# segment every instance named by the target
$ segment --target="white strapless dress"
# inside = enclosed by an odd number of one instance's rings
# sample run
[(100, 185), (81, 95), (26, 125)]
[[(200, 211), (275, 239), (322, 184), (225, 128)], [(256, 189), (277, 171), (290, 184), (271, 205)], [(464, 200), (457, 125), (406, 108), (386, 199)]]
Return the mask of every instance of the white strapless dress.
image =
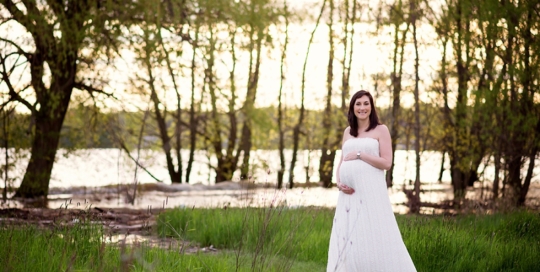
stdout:
[[(393, 212), (388, 194), (383, 170), (376, 168), (361, 160), (353, 160), (351, 161), (343, 161), (339, 170), (340, 182), (355, 189), (355, 194), (349, 195), (340, 192), (332, 228), (328, 257), (327, 271), (386, 271), (390, 272), (405, 271), (417, 271), (404, 244)], [(342, 148), (343, 154), (359, 150), (367, 154), (379, 156), (379, 141), (372, 138), (353, 138), (346, 141)]]

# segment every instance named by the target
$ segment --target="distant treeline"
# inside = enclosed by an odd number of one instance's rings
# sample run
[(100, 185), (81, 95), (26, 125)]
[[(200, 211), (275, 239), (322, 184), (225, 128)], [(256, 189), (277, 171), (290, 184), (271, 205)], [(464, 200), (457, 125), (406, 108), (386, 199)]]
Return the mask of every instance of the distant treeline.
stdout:
[[(121, 148), (120, 143), (124, 143), (131, 150), (137, 149), (143, 120), (146, 124), (142, 136), (141, 148), (150, 149), (160, 149), (161, 147), (157, 124), (154, 118), (143, 119), (145, 112), (127, 112), (123, 111), (103, 112), (99, 108), (84, 106), (80, 104), (68, 110), (61, 132), (60, 143), (60, 148), (73, 149), (104, 148)], [(265, 108), (256, 108), (252, 111), (253, 125), (253, 149), (275, 150), (279, 148), (277, 121), (277, 107), (267, 107)], [(31, 115), (13, 112), (9, 116), (8, 122), (9, 128), (8, 147), (31, 148)], [(324, 112), (320, 110), (306, 110), (306, 116), (303, 123), (306, 135), (300, 139), (300, 149), (318, 150), (322, 145), (324, 129), (321, 119)], [(441, 139), (436, 136), (441, 135), (443, 128), (438, 120), (442, 117), (441, 110), (423, 103), (423, 110), (434, 114), (422, 115), (422, 122), (425, 123), (423, 135), (430, 135), (430, 137), (424, 137), (422, 143), (424, 150), (431, 150), (442, 151)], [(403, 112), (403, 116), (410, 116), (399, 123), (404, 134), (398, 141), (398, 149), (412, 149), (414, 142), (414, 137), (412, 130), (413, 110), (405, 108)], [(290, 131), (293, 118), (298, 115), (298, 109), (290, 108), (288, 114), (290, 120), (288, 125)], [(384, 124), (389, 113), (387, 108), (378, 109), (381, 121)], [(207, 149), (204, 137), (197, 136), (197, 149)], [(186, 143), (191, 135), (186, 126), (182, 134), (182, 142)], [(291, 137), (285, 137), (285, 149), (291, 149), (293, 145)], [(198, 113), (197, 118), (201, 120), (209, 119), (209, 113)], [(221, 114), (220, 118), (225, 124), (227, 120), (226, 114)], [(184, 124), (188, 123), (190, 117), (186, 115), (183, 120)], [(4, 127), (5, 119), (0, 119), (0, 127)], [(173, 130), (170, 120), (167, 124), (169, 130)], [(4, 140), (5, 136), (1, 135), (0, 140)], [(342, 118), (346, 118), (344, 111)], [(226, 148), (226, 142), (222, 148)]]

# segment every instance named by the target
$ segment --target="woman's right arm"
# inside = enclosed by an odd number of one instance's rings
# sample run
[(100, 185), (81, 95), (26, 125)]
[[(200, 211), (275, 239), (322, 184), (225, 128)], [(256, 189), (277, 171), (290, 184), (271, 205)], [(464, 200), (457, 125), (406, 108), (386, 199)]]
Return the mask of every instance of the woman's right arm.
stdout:
[[(348, 185), (341, 184), (340, 177), (339, 173), (341, 165), (343, 161), (344, 156), (343, 151), (343, 149), (342, 149), (340, 161), (339, 162), (336, 170), (336, 184), (339, 190), (346, 194), (352, 194), (356, 191), (354, 189), (347, 186)], [(344, 132), (342, 140), (342, 147), (348, 137), (347, 136), (349, 133), (350, 127), (347, 127)]]
[(341, 184), (340, 181), (340, 177), (339, 172), (341, 165), (341, 164), (343, 160), (343, 152), (341, 152), (341, 157), (338, 164), (336, 171), (336, 176), (337, 186), (339, 189)]
[[(341, 156), (341, 157), (338, 164), (336, 174), (337, 187), (340, 188), (341, 183), (340, 182), (340, 178), (339, 171), (343, 160), (344, 154), (343, 155), (343, 150), (342, 148)], [(350, 127), (347, 127), (344, 131), (342, 138), (342, 142), (341, 147), (343, 147), (344, 141), (345, 143), (346, 136), (350, 129)]]

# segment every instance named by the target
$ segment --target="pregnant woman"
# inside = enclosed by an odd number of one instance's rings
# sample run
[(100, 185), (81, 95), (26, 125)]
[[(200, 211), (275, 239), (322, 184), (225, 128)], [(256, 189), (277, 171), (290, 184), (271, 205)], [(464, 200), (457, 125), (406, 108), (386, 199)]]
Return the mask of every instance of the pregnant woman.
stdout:
[(384, 171), (390, 169), (392, 160), (391, 138), (387, 127), (379, 123), (372, 96), (369, 92), (361, 90), (354, 94), (350, 102), (348, 114), (349, 127), (344, 130), (342, 149), (342, 157), (337, 168), (337, 186), (340, 191), (331, 233), (327, 271), (416, 271), (411, 258), (403, 242), (391, 205), (387, 190)]

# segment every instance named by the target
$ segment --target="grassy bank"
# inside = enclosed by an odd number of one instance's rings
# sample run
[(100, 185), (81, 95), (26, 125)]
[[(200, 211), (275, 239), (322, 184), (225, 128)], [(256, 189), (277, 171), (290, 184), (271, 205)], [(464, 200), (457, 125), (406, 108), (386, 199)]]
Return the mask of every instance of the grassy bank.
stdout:
[(60, 227), (53, 229), (39, 229), (35, 226), (28, 225), (24, 226), (2, 226), (0, 233), (0, 240), (3, 244), (0, 248), (0, 262), (2, 271), (71, 271), (81, 269), (100, 271), (112, 271), (112, 264), (117, 264), (119, 259), (119, 251), (107, 246), (101, 242), (102, 232), (101, 226), (94, 225), (83, 222), (69, 227)]
[(399, 217), (401, 231), (413, 259), (419, 271), (540, 271), (540, 214), (531, 212), (516, 212), (516, 213), (485, 215), (481, 216), (475, 215), (463, 215), (455, 217), (427, 217), (421, 216), (409, 218)]
[[(83, 217), (76, 225), (49, 229), (39, 229), (34, 226), (0, 226), (0, 257), (1, 271), (310, 271), (325, 271), (329, 236), (333, 214), (331, 209), (308, 208), (290, 209), (279, 207), (275, 208), (213, 209), (175, 209), (166, 211), (159, 215), (155, 232), (162, 236), (172, 237), (205, 247), (213, 247), (219, 250), (208, 253), (187, 254), (180, 248), (159, 249), (144, 244), (124, 247), (117, 244), (105, 243), (107, 236), (102, 227), (86, 222)], [(397, 215), (403, 237), (418, 271), (537, 271), (540, 267), (540, 216), (536, 213), (523, 211), (505, 214), (485, 215), (462, 215), (453, 217), (437, 216), (419, 216)]]
[[(515, 213), (488, 215), (463, 215), (454, 217), (436, 216), (418, 216), (398, 215), (397, 219), (405, 242), (418, 271), (540, 271), (540, 215), (532, 212), (513, 212)], [(160, 235), (176, 237), (197, 242), (204, 246), (213, 246), (237, 252), (241, 255), (248, 251), (256, 254), (251, 261), (257, 265), (258, 257), (263, 261), (266, 256), (277, 256), (290, 259), (291, 264), (298, 261), (316, 264), (320, 271), (325, 270), (329, 237), (333, 213), (330, 209), (303, 208), (294, 210), (280, 208), (268, 209), (251, 209), (181, 209), (171, 210), (160, 215), (158, 231)]]
[[(106, 243), (107, 238), (102, 227), (85, 222), (73, 226), (50, 229), (40, 229), (35, 226), (0, 226), (0, 271), (42, 272), (59, 271), (230, 271), (237, 266), (239, 271), (252, 271), (250, 261), (254, 255), (249, 253), (238, 256), (233, 252), (229, 251), (187, 254), (182, 252), (181, 248), (156, 248), (147, 243), (143, 243), (135, 245), (126, 245), (115, 243)], [(289, 270), (290, 259), (277, 256), (267, 258), (265, 271), (284, 271)], [(315, 264), (299, 261), (294, 263), (292, 269), (312, 271), (319, 267)]]

